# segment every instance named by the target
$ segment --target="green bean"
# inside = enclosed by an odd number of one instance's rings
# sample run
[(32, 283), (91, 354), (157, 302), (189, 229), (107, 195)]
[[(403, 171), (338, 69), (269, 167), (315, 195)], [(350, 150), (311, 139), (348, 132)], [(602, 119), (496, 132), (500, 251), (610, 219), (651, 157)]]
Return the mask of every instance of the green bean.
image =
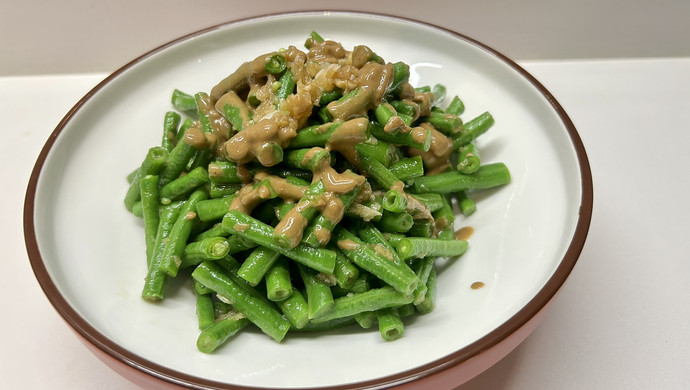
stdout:
[(300, 329), (304, 328), (310, 320), (308, 313), (308, 304), (306, 300), (299, 290), (293, 288), (293, 291), (290, 293), (288, 298), (277, 302), (276, 303), (279, 308), (284, 315), (290, 322), (292, 325), (291, 329), (295, 328)]
[(140, 171), (140, 167), (138, 167), (135, 169), (127, 175), (126, 179), (128, 183), (128, 184), (132, 185), (131, 184), (137, 176), (138, 177)]
[(171, 152), (177, 139), (177, 134), (179, 125), (181, 120), (181, 116), (177, 112), (173, 111), (167, 111), (164, 117), (163, 132), (161, 146), (163, 147), (169, 152)]
[(209, 185), (209, 196), (212, 198), (221, 198), (233, 195), (237, 193), (241, 189), (243, 185), (241, 184), (217, 184), (211, 181)]
[(367, 311), (365, 312), (361, 312), (353, 315), (354, 320), (364, 329), (368, 329), (372, 327), (376, 324), (377, 319), (375, 311)]
[(278, 252), (298, 262), (322, 272), (329, 273), (333, 273), (335, 266), (335, 252), (321, 248), (314, 248), (304, 244), (299, 244), (294, 248), (284, 248), (274, 242), (273, 237), (273, 228), (243, 213), (236, 210), (232, 210), (223, 218), (222, 225), (235, 234), (239, 235), (268, 248)]
[(471, 196), (468, 191), (458, 191), (454, 193), (462, 214), (466, 216), (473, 214), (476, 210), (476, 204)]
[(405, 234), (412, 237), (431, 237), (434, 233), (435, 224), (433, 220), (425, 219), (415, 219), (412, 226)]
[(375, 250), (380, 251), (376, 246), (380, 246), (386, 254), (388, 256), (397, 264), (403, 265), (404, 264), (398, 255), (394, 247), (385, 236), (386, 235), (370, 223), (360, 223), (356, 225), (356, 233), (359, 238), (366, 243), (374, 246)]
[(458, 171), (464, 174), (471, 174), (475, 172), (479, 169), (480, 165), (480, 156), (479, 151), (474, 144), (470, 143), (458, 149), (458, 162), (456, 167)]
[(481, 166), (475, 173), (468, 175), (463, 174), (457, 171), (452, 171), (431, 176), (426, 176), (415, 178), (412, 187), (414, 192), (419, 193), (452, 193), (465, 190), (487, 189), (504, 185), (509, 183), (511, 178), (507, 167), (502, 163), (494, 163)]
[(386, 341), (393, 341), (402, 337), (404, 333), (404, 325), (395, 308), (385, 308), (374, 311), (379, 325), (379, 331), (382, 337)]
[(291, 210), (296, 206), (295, 203), (289, 202), (285, 202), (275, 207), (275, 214), (278, 219), (278, 220), (282, 220), (288, 213)]
[(300, 275), (305, 287), (308, 310), (308, 315), (309, 319), (321, 317), (333, 309), (334, 301), (330, 287), (326, 285), (323, 281), (318, 278), (313, 270), (298, 264), (297, 267)]
[(196, 114), (198, 109), (197, 107), (196, 100), (193, 96), (183, 92), (177, 89), (175, 89), (172, 94), (171, 101), (172, 104), (177, 110), (191, 113)]
[(336, 330), (353, 324), (356, 322), (352, 316), (344, 316), (346, 317), (335, 318), (330, 320), (319, 322), (309, 321), (303, 328), (299, 329), (295, 329), (296, 332), (322, 332)]
[(342, 90), (338, 88), (334, 88), (333, 90), (327, 91), (323, 91), (320, 98), (319, 102), (319, 106), (325, 106), (329, 103), (338, 99), (342, 97)]
[(161, 204), (168, 204), (174, 200), (177, 200), (185, 196), (204, 184), (208, 183), (209, 179), (207, 170), (203, 167), (199, 167), (194, 169), (187, 174), (180, 177), (168, 183), (161, 188), (159, 195)]
[(210, 237), (201, 240), (188, 243), (185, 247), (180, 268), (183, 268), (199, 264), (203, 261), (211, 261), (220, 259), (229, 254), (230, 247), (227, 241), (224, 237)]
[[(213, 299), (214, 306), (214, 310), (215, 316), (217, 321), (222, 319), (230, 315), (233, 310), (232, 305), (224, 302), (217, 298)], [(203, 287), (209, 291), (208, 293), (213, 293), (213, 290), (209, 289), (208, 290), (205, 286)], [(195, 280), (193, 281), (201, 285), (201, 284)]]
[(340, 252), (340, 251), (333, 249), (336, 253), (336, 263), (334, 271), (334, 275), (336, 280), (337, 285), (344, 289), (348, 289), (352, 287), (352, 286), (359, 277), (359, 269), (345, 256)]
[(401, 258), (405, 260), (414, 257), (436, 256), (451, 257), (460, 256), (467, 250), (468, 242), (464, 240), (457, 240), (449, 241), (437, 240), (432, 238), (412, 237), (402, 238), (396, 245), (396, 249)]
[(285, 57), (279, 54), (275, 54), (269, 58), (265, 65), (265, 71), (270, 74), (279, 74), (283, 72), (286, 68), (286, 62)]
[(284, 257), (279, 256), (266, 273), (265, 278), (267, 294), (268, 299), (275, 302), (281, 301), (287, 299), (293, 291), (288, 263)]
[(445, 86), (441, 84), (435, 84), (431, 91), (434, 96), (430, 106), (434, 107), (438, 106), (445, 98), (446, 94), (447, 91)]
[(213, 302), (212, 298), (210, 294), (195, 294), (196, 302), (196, 311), (199, 329), (203, 330), (215, 323), (215, 311), (213, 306)]
[(280, 86), (276, 92), (275, 95), (278, 102), (285, 100), (288, 96), (292, 94), (294, 89), (296, 85), (296, 82), (292, 73), (289, 69), (286, 69), (282, 75), (279, 80)]
[(204, 221), (204, 222), (220, 220), (229, 210), (229, 208), (236, 196), (235, 194), (225, 197), (203, 200), (198, 203), (196, 212), (200, 221)]
[(185, 247), (195, 221), (197, 218), (195, 210), (198, 202), (207, 198), (206, 192), (202, 190), (198, 190), (193, 192), (183, 206), (179, 216), (172, 228), (168, 237), (168, 241), (163, 251), (161, 260), (159, 265), (159, 269), (172, 277), (176, 276), (182, 261)]
[(408, 199), (405, 193), (401, 191), (395, 190), (389, 190), (383, 197), (383, 209), (392, 213), (400, 213), (404, 212), (407, 208), (408, 204)]
[(159, 218), (158, 189), (158, 181), (159, 179), (157, 175), (148, 175), (140, 180), (140, 185), (142, 204), (142, 211), (144, 223), (146, 251), (147, 266), (150, 267), (152, 260), (152, 255), (155, 244), (155, 238), (158, 232)]
[(186, 169), (190, 161), (196, 155), (196, 150), (193, 146), (186, 142), (186, 138), (184, 138), (177, 143), (165, 161), (165, 165), (159, 176), (160, 176), (160, 185), (163, 186), (179, 177), (182, 172)]
[(236, 164), (232, 162), (222, 160), (218, 160), (210, 163), (207, 168), (210, 181), (217, 184), (239, 184), (243, 183), (243, 177), (245, 174), (241, 173), (241, 168)]
[(365, 270), (404, 294), (411, 294), (418, 283), (418, 279), (412, 270), (404, 264), (397, 263), (377, 252), (371, 247), (366, 244), (356, 236), (343, 228), (339, 228), (337, 235), (337, 244), (343, 254), (359, 267)]
[(384, 189), (390, 189), (395, 184), (399, 182), (398, 178), (380, 162), (370, 155), (370, 151), (362, 147), (362, 144), (359, 144), (354, 147), (359, 156), (364, 172), (371, 177)]
[[(193, 289), (196, 295), (197, 294), (212, 294), (213, 290), (210, 289), (193, 279), (192, 280)], [(215, 310), (214, 308), (214, 312), (215, 314)]]
[[(257, 244), (243, 237), (236, 235), (232, 235), (227, 238), (228, 245), (229, 247), (228, 254), (233, 254), (245, 251), (251, 249), (256, 248)], [(226, 232), (227, 232), (227, 229), (223, 228)]]
[(313, 319), (311, 323), (321, 323), (330, 321), (335, 319), (353, 316), (358, 313), (377, 310), (390, 307), (394, 307), (410, 303), (413, 298), (412, 294), (404, 294), (389, 286), (379, 288), (373, 289), (364, 292), (352, 294), (334, 299), (334, 305), (333, 309), (325, 315), (321, 317)]
[(283, 166), (283, 164), (279, 164), (279, 165), (271, 167), (261, 167), (261, 170), (273, 175), (292, 180), (297, 180), (297, 179), (307, 182), (303, 185), (308, 185), (312, 180), (313, 175), (311, 171), (307, 171), (299, 169), (295, 169), (290, 167)]
[(134, 204), (141, 199), (140, 183), (142, 177), (149, 175), (158, 175), (166, 162), (168, 157), (168, 153), (166, 149), (162, 147), (153, 147), (148, 150), (148, 152), (141, 165), (137, 175), (135, 175), (129, 187), (124, 199), (124, 204), (129, 211), (133, 211)]
[(418, 119), (420, 115), (420, 107), (418, 103), (405, 99), (407, 100), (394, 100), (389, 103), (395, 110), (398, 114), (402, 114), (406, 115), (414, 120)]
[(426, 284), (427, 290), (424, 296), (424, 300), (419, 303), (415, 304), (417, 311), (423, 314), (426, 314), (434, 310), (435, 302), (437, 274), (435, 268), (432, 267), (429, 273), (428, 278)]
[(364, 270), (360, 269), (359, 277), (353, 282), (351, 287), (347, 289), (344, 289), (337, 285), (332, 287), (334, 298), (337, 298), (352, 294), (365, 292), (371, 289), (380, 285), (380, 281), (374, 276)]
[(247, 107), (228, 104), (223, 105), (223, 113), (235, 131), (239, 132), (249, 125), (249, 121), (244, 118), (251, 117), (251, 112), (245, 108)]
[(290, 141), (288, 148), (306, 148), (318, 146), (321, 147), (325, 146), (333, 133), (346, 122), (340, 121), (336, 121), (308, 127), (299, 130), (295, 136)]
[(443, 203), (442, 207), (432, 213), (437, 228), (442, 230), (448, 227), (452, 230), (455, 219), (455, 214), (450, 200), (448, 196), (442, 197)]
[(471, 142), (478, 137), (486, 132), (494, 123), (494, 119), (489, 112), (484, 112), (484, 113), (464, 124), (461, 132), (453, 136), (453, 149), (457, 150), (461, 147)]
[(413, 301), (414, 304), (419, 304), (425, 300), (426, 294), (428, 289), (427, 282), (430, 274), (433, 268), (434, 268), (435, 258), (431, 256), (429, 256), (417, 260), (413, 265), (413, 269), (415, 273), (420, 281), (420, 283), (415, 289), (413, 293), (414, 298)]
[(418, 210), (422, 207), (432, 212), (442, 208), (443, 202), (441, 195), (432, 193), (414, 194), (410, 195), (398, 190), (390, 190), (383, 196), (383, 209), (393, 213), (399, 213), (406, 212), (410, 214), (413, 218), (418, 219)]
[(238, 275), (247, 281), (252, 286), (257, 286), (279, 257), (279, 253), (267, 248), (259, 246), (255, 248), (252, 252), (242, 264), (238, 271)]
[(312, 31), (304, 44), (307, 49), (310, 49), (315, 43), (319, 43), (324, 42), (324, 38), (319, 35), (316, 31)]
[(414, 178), (423, 176), (424, 174), (423, 159), (418, 155), (412, 157), (404, 158), (390, 165), (389, 170), (396, 176), (398, 180), (405, 182), (409, 180)]
[(192, 236), (192, 241), (198, 241), (206, 238), (215, 237), (228, 237), (231, 233), (224, 228), (223, 228), (221, 223), (217, 222), (210, 227), (206, 230), (201, 232), (194, 236)]
[(380, 220), (375, 222), (375, 225), (384, 232), (397, 233), (404, 233), (410, 230), (414, 222), (412, 215), (405, 212), (395, 213), (384, 210), (383, 214)]
[(375, 144), (371, 144), (365, 143), (357, 145), (365, 154), (375, 159), (379, 162), (386, 167), (390, 167), (393, 163), (398, 161), (400, 156), (399, 152), (396, 147), (388, 143), (380, 141)]
[(231, 302), (234, 308), (276, 341), (280, 342), (285, 336), (290, 327), (289, 321), (282, 317), (281, 313), (268, 302), (262, 299), (255, 294), (249, 292), (250, 286), (246, 285), (244, 288), (239, 282), (243, 280), (238, 277), (233, 278), (226, 274), (217, 262), (202, 262), (192, 273), (192, 277), (213, 290), (220, 296), (224, 297)]
[(462, 115), (464, 113), (465, 107), (463, 102), (458, 96), (454, 96), (454, 97), (451, 101), (446, 109), (446, 113), (458, 116)]
[(412, 315), (416, 313), (416, 309), (413, 303), (409, 303), (398, 307), (396, 308), (399, 316), (401, 319)]
[(457, 134), (461, 132), (463, 127), (463, 122), (458, 116), (451, 114), (445, 113), (441, 111), (433, 111), (430, 115), (424, 118), (424, 120), (432, 125), (436, 129), (442, 133), (446, 135), (450, 135)]
[(143, 299), (153, 302), (162, 300), (164, 297), (164, 291), (167, 280), (167, 275), (159, 269), (159, 267), (164, 249), (171, 231), (182, 209), (183, 202), (177, 202), (160, 208), (160, 219), (152, 253), (151, 260), (145, 280), (141, 295)]
[(395, 247), (405, 236), (404, 234), (392, 233), (384, 233), (384, 237), (388, 240), (389, 243)]
[(399, 96), (402, 89), (403, 84), (408, 83), (410, 74), (409, 65), (403, 62), (397, 62), (393, 64), (393, 81), (389, 87), (387, 92), (395, 96)]
[(199, 335), (197, 341), (197, 347), (201, 352), (209, 354), (225, 343), (240, 330), (248, 325), (250, 321), (239, 314), (235, 314), (218, 320), (218, 321), (204, 329)]

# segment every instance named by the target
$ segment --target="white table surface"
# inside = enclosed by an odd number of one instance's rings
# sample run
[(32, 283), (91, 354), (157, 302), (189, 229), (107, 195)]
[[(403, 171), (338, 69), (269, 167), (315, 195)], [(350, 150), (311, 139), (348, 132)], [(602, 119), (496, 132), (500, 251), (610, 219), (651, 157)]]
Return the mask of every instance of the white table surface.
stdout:
[[(546, 86), (562, 104), (577, 127), (589, 155), (594, 181), (594, 212), (588, 239), (577, 266), (544, 321), (524, 343), (493, 367), (465, 385), (461, 389), (690, 389), (690, 179), (690, 58), (665, 59), (552, 62), (530, 62), (521, 64)], [(0, 265), (0, 389), (134, 389), (138, 388), (109, 369), (85, 348), (47, 300), (32, 273), (23, 243), (22, 214), (25, 190), (34, 161), (47, 137), (70, 107), (105, 75), (100, 73), (75, 75), (0, 78), (0, 181), (2, 188), (0, 239), (2, 254)]]

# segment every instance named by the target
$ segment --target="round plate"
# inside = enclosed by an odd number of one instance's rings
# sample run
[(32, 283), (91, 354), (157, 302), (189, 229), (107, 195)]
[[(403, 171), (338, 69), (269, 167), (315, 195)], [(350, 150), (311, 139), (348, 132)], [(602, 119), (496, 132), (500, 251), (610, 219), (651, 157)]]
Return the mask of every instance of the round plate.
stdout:
[[(109, 360), (166, 383), (197, 387), (370, 387), (422, 381), (464, 365), (501, 344), (536, 317), (557, 292), (574, 265), (586, 238), (592, 207), (591, 176), (584, 148), (570, 120), (554, 98), (527, 72), (499, 53), (461, 34), (410, 20), (369, 14), (338, 12), (316, 12), (268, 16), (220, 25), (186, 36), (149, 52), (116, 71), (81, 99), (59, 124), (42, 150), (30, 180), (25, 207), (25, 234), (29, 256), (36, 275), (49, 300), (75, 331)], [(244, 62), (266, 52), (293, 45), (300, 48), (312, 29), (348, 48), (364, 43), (389, 62), (403, 61), (411, 65), (411, 82), (417, 85), (445, 84), (449, 96), (459, 95), (466, 105), (465, 122), (485, 111), (491, 112), (497, 124), (477, 142), (485, 162), (504, 161), (512, 172), (511, 185), (476, 194), (478, 211), (470, 217), (458, 216), (455, 227), (470, 226), (475, 229), (468, 252), (458, 259), (439, 261), (436, 310), (408, 321), (403, 339), (384, 343), (376, 330), (359, 330), (354, 327), (319, 335), (291, 334), (280, 344), (249, 328), (211, 356), (198, 352), (195, 344), (198, 334), (193, 293), (184, 282), (171, 282), (165, 302), (153, 305), (139, 298), (146, 270), (142, 222), (125, 210), (122, 200), (127, 188), (126, 175), (139, 165), (148, 148), (160, 142), (164, 112), (171, 109), (170, 97), (174, 88), (193, 93), (209, 89)], [(485, 363), (452, 379), (452, 385), (460, 384), (487, 367)], [(492, 358), (491, 364), (514, 346), (515, 342)], [(485, 283), (481, 289), (470, 288), (477, 281)]]

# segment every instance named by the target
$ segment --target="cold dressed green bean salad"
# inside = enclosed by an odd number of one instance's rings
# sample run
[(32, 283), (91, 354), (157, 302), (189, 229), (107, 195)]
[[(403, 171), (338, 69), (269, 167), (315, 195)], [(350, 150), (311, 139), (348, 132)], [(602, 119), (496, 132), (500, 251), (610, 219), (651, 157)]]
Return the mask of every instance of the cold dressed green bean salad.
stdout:
[(466, 217), (476, 210), (472, 192), (508, 184), (511, 176), (503, 163), (482, 164), (474, 140), (493, 125), (493, 117), (487, 112), (466, 122), (461, 119), (465, 106), (458, 96), (447, 99), (444, 85), (412, 87), (408, 64), (387, 62), (368, 47), (360, 44), (350, 50), (313, 32), (306, 41), (304, 51), (294, 46), (268, 53), (245, 63), (207, 92), (190, 94), (174, 89), (171, 110), (164, 115), (162, 144), (151, 147), (139, 167), (128, 176), (130, 185), (124, 200), (127, 209), (144, 221), (147, 267), (141, 298), (151, 302), (162, 302), (169, 278), (188, 277), (195, 293), (199, 328), (198, 349), (206, 354), (214, 351), (247, 326), (254, 326), (279, 343), (290, 332), (327, 330), (348, 325), (378, 329), (385, 341), (403, 337), (405, 317), (428, 313), (434, 308), (437, 257), (460, 257), (468, 248), (467, 240), (454, 235), (455, 207)]

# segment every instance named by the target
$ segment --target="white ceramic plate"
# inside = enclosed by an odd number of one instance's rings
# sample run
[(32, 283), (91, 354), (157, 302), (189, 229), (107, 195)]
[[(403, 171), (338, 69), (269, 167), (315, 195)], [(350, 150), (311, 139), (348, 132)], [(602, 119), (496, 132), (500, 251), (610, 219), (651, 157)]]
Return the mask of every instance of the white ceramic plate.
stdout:
[[(491, 49), (455, 33), (407, 20), (364, 14), (319, 12), (265, 17), (213, 27), (158, 48), (120, 69), (81, 100), (59, 125), (40, 156), (27, 194), (26, 237), (32, 264), (49, 299), (81, 336), (118, 361), (166, 381), (184, 384), (284, 387), (374, 386), (420, 379), (451, 365), (457, 365), (500, 342), (533, 317), (552, 298), (572, 268), (584, 242), (591, 212), (591, 179), (583, 147), (570, 121), (555, 100), (521, 68)], [(512, 172), (512, 184), (477, 196), (478, 210), (471, 218), (459, 217), (455, 225), (475, 228), (468, 252), (455, 262), (440, 262), (436, 311), (408, 322), (404, 338), (394, 342), (383, 342), (377, 331), (345, 330), (317, 336), (291, 335), (280, 345), (257, 331), (246, 331), (212, 356), (198, 352), (195, 345), (198, 333), (193, 295), (187, 287), (172, 282), (165, 302), (155, 305), (144, 302), (139, 296), (146, 271), (142, 222), (125, 210), (122, 200), (128, 186), (124, 177), (140, 163), (149, 147), (160, 142), (163, 115), (169, 108), (173, 88), (191, 92), (206, 91), (245, 61), (282, 47), (301, 46), (312, 29), (350, 49), (357, 44), (366, 44), (388, 61), (403, 61), (411, 65), (412, 81), (420, 85), (445, 84), (449, 95), (459, 94), (467, 108), (462, 117), (466, 120), (490, 110), (497, 124), (478, 141), (485, 162), (504, 161)], [(486, 287), (474, 291), (470, 286), (480, 280)]]

